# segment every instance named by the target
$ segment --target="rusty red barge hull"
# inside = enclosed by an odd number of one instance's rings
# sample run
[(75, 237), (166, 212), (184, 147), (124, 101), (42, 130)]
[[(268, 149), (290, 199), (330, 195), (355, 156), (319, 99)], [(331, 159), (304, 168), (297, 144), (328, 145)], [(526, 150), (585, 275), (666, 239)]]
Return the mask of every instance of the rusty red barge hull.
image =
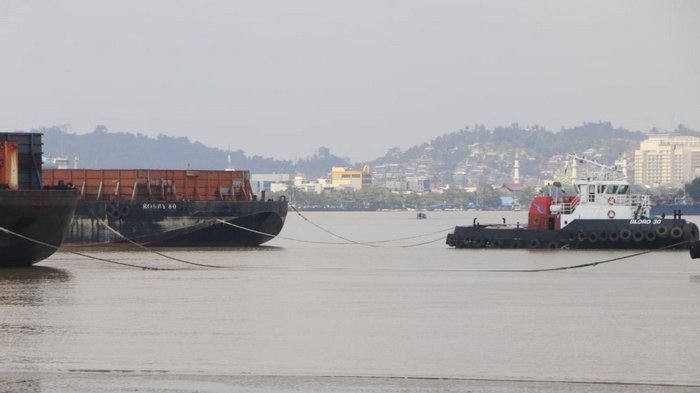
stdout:
[(117, 169), (113, 170), (45, 170), (44, 181), (53, 184), (61, 182), (75, 186), (81, 194), (76, 211), (65, 238), (64, 246), (98, 247), (107, 246), (127, 246), (137, 244), (156, 247), (223, 247), (256, 246), (273, 239), (283, 228), (288, 208), (286, 199), (272, 200), (254, 196), (250, 187), (248, 171), (142, 170)]

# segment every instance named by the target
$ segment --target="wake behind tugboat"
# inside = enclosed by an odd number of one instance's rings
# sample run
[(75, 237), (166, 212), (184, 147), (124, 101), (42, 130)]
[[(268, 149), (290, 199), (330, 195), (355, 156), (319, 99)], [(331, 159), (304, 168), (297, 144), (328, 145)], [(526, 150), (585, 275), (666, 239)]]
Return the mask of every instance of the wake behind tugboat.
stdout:
[(494, 224), (481, 224), (475, 219), (472, 226), (457, 226), (446, 238), (447, 245), (458, 248), (488, 248), (613, 249), (635, 249), (688, 248), (690, 243), (695, 244), (698, 239), (698, 226), (682, 218), (678, 210), (670, 220), (663, 215), (656, 217), (650, 216), (650, 200), (648, 195), (631, 195), (629, 183), (620, 179), (620, 168), (607, 166), (580, 157), (572, 156), (578, 160), (596, 165), (601, 170), (594, 175), (574, 181), (572, 185), (577, 195), (568, 195), (557, 181), (541, 195), (533, 199), (528, 214), (528, 225), (500, 223)]

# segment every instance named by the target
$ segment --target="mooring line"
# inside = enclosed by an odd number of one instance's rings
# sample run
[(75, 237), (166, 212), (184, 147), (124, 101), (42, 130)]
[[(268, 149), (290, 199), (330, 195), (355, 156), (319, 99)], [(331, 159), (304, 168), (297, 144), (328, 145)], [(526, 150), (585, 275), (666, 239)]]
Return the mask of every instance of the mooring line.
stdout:
[(366, 242), (348, 241), (344, 242), (334, 242), (314, 241), (269, 234), (235, 224), (229, 222), (221, 219), (216, 219), (219, 223), (258, 234), (270, 237), (291, 241), (313, 244), (334, 245), (344, 245), (355, 244), (375, 247), (408, 248), (433, 243), (444, 239), (444, 236), (430, 241), (407, 245), (401, 245), (391, 246), (376, 244), (379, 243), (385, 243), (417, 238), (423, 237), (438, 233), (447, 231), (448, 230), (437, 231), (426, 234), (407, 237), (388, 240), (385, 240)]
[(568, 270), (599, 265), (630, 258), (654, 252), (674, 248), (689, 242), (688, 240), (659, 248), (646, 250), (639, 252), (627, 255), (594, 262), (575, 265), (552, 268), (536, 269), (507, 269), (485, 270), (473, 270), (480, 272), (494, 272), (499, 273), (503, 272), (518, 273), (545, 272), (552, 271)]
[[(384, 240), (373, 241), (365, 242), (370, 244), (391, 243), (400, 241), (407, 240), (415, 239), (432, 235), (440, 233), (444, 233), (454, 229), (454, 226), (452, 226), (447, 228), (432, 232), (424, 234), (392, 239)], [(400, 246), (398, 247), (413, 247), (419, 245), (427, 244), (435, 242), (436, 240), (428, 242), (415, 244), (416, 245)], [(443, 235), (440, 239), (446, 239)]]
[(378, 247), (377, 245), (360, 242), (352, 240), (353, 239), (346, 238), (331, 231), (315, 223), (307, 218), (298, 211), (293, 205), (289, 204), (290, 207), (303, 219), (314, 226), (327, 233), (335, 237), (345, 241), (351, 243), (368, 247)]
[[(422, 376), (418, 375), (414, 376), (378, 375), (318, 375), (312, 377), (321, 378), (341, 379), (348, 378), (402, 380), (448, 381), (483, 382), (503, 382), (514, 383), (537, 384), (558, 384), (581, 385), (613, 385), (629, 387), (639, 386), (644, 387), (693, 388), (699, 388), (700, 384), (680, 384), (657, 382), (631, 382), (619, 381), (577, 380), (553, 379), (549, 380), (545, 379), (507, 378), (485, 378), (469, 377), (447, 376)], [(256, 375), (259, 376), (269, 376), (267, 375)]]
[(179, 262), (191, 265), (203, 267), (218, 268), (225, 268), (225, 266), (221, 266), (205, 264), (193, 262), (170, 256), (157, 251), (143, 245), (130, 239), (112, 227), (107, 223), (103, 220), (93, 215), (96, 220), (106, 228), (115, 234), (119, 236), (128, 242), (145, 250), (168, 259)]
[(444, 241), (446, 237), (442, 236), (440, 238), (436, 238), (436, 239), (424, 242), (413, 244), (408, 245), (392, 246), (385, 246), (388, 247), (407, 248), (409, 248), (416, 247), (433, 243), (440, 241)]
[(252, 233), (258, 234), (269, 237), (274, 238), (305, 243), (317, 244), (336, 245), (345, 245), (350, 243), (344, 242), (331, 242), (315, 241), (299, 239), (281, 236), (282, 235), (275, 235), (259, 231), (232, 223), (222, 219), (216, 219), (219, 223), (236, 228), (248, 231)]
[[(340, 243), (342, 244), (346, 244), (350, 243), (372, 247), (379, 247), (379, 244), (384, 243), (388, 243), (418, 238), (428, 236), (439, 233), (444, 233), (454, 228), (451, 227), (421, 235), (417, 235), (400, 238), (385, 240), (361, 242), (346, 238), (335, 233), (315, 223), (305, 216), (294, 206), (290, 204), (289, 206), (304, 220), (325, 232), (333, 236), (346, 241), (348, 243)], [(394, 246), (392, 247), (399, 247), (403, 248), (408, 247), (413, 247), (433, 243), (439, 240), (438, 239), (427, 242), (419, 243), (414, 245)]]
[[(125, 266), (139, 268), (145, 270), (167, 271), (176, 269), (158, 268), (143, 266), (136, 265), (93, 256), (86, 254), (70, 250), (64, 249), (60, 251), (68, 252), (76, 255), (105, 262)], [(31, 242), (44, 246), (57, 250), (60, 250), (60, 247), (35, 239), (26, 236), (10, 230), (6, 228), (0, 226), (0, 231), (7, 233)]]

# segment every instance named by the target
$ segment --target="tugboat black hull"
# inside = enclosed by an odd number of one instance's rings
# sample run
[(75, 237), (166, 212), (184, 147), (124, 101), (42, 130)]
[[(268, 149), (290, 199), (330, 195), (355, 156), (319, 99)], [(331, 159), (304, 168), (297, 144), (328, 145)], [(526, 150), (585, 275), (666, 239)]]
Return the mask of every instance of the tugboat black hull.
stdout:
[[(61, 244), (75, 210), (78, 194), (76, 190), (0, 190), (0, 226), (14, 233), (0, 231), (0, 267), (21, 266), (29, 266), (52, 255)], [(47, 243), (49, 246), (38, 243)]]
[(453, 233), (448, 234), (445, 244), (457, 248), (485, 248), (576, 249), (654, 249), (665, 248), (688, 249), (690, 243), (698, 239), (698, 226), (683, 219), (640, 219), (638, 220), (575, 220), (562, 229), (530, 229), (510, 227), (503, 225), (489, 225), (457, 226)]
[(67, 247), (78, 246), (129, 246), (134, 242), (141, 245), (157, 247), (224, 247), (255, 246), (265, 243), (279, 234), (284, 224), (288, 208), (287, 200), (269, 201), (179, 201), (145, 202), (141, 201), (112, 203), (104, 201), (80, 201), (63, 245)]

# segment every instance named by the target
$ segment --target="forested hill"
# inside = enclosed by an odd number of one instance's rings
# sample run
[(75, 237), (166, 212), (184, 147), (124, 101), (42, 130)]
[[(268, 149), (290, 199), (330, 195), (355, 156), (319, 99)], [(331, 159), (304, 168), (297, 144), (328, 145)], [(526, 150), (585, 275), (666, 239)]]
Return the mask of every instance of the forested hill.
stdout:
[(98, 126), (93, 132), (85, 134), (70, 133), (59, 127), (44, 128), (33, 130), (44, 133), (44, 152), (46, 156), (70, 158), (79, 157), (79, 167), (86, 169), (119, 168), (130, 169), (146, 168), (192, 169), (225, 169), (228, 165), (228, 156), (231, 156), (231, 168), (249, 170), (253, 173), (278, 173), (313, 172), (318, 168), (322, 170), (322, 174), (329, 172), (332, 165), (349, 166), (349, 160), (332, 155), (327, 148), (319, 148), (313, 156), (293, 162), (288, 160), (281, 160), (255, 155), (249, 156), (240, 150), (229, 151), (208, 147), (198, 142), (192, 142), (187, 138), (162, 135), (154, 138), (139, 134), (116, 132), (108, 132), (104, 126)]
[(404, 153), (400, 153), (395, 149), (378, 159), (374, 163), (384, 163), (399, 160), (412, 160), (426, 154), (447, 162), (465, 161), (476, 149), (482, 150), (489, 149), (497, 152), (514, 151), (526, 151), (538, 160), (545, 159), (557, 154), (580, 153), (588, 149), (604, 150), (605, 154), (602, 158), (612, 162), (622, 152), (636, 149), (639, 142), (647, 137), (645, 133), (612, 127), (611, 123), (602, 122), (600, 123), (585, 123), (581, 126), (562, 130), (558, 132), (552, 132), (538, 126), (523, 128), (515, 124), (509, 127), (498, 127), (491, 129), (479, 125), (441, 136), (427, 143), (410, 148)]
[[(328, 174), (332, 166), (360, 167), (365, 164), (375, 167), (384, 164), (396, 164), (410, 172), (427, 161), (432, 165), (429, 176), (447, 178), (461, 167), (482, 167), (493, 173), (484, 179), (495, 183), (512, 174), (513, 154), (519, 154), (522, 175), (537, 175), (552, 156), (594, 150), (601, 161), (611, 163), (623, 153), (632, 153), (649, 134), (616, 127), (607, 122), (597, 122), (553, 132), (537, 126), (521, 127), (516, 124), (488, 129), (480, 124), (440, 136), (430, 141), (403, 151), (397, 148), (389, 149), (386, 155), (370, 162), (355, 162), (333, 155), (328, 148), (319, 147), (313, 155), (295, 162), (254, 155), (250, 156), (241, 150), (227, 151), (209, 147), (184, 137), (159, 136), (154, 138), (139, 134), (107, 131), (104, 126), (99, 126), (92, 132), (85, 134), (70, 133), (61, 127), (42, 128), (33, 131), (44, 132), (44, 155), (70, 158), (79, 157), (79, 168), (124, 168), (223, 169), (227, 167), (227, 157), (230, 153), (232, 168), (249, 170), (253, 173), (304, 173), (311, 179)], [(698, 132), (679, 126), (677, 133), (700, 136)], [(659, 132), (653, 129), (651, 134)]]
[[(614, 127), (610, 122), (597, 122), (553, 132), (538, 126), (522, 127), (517, 124), (489, 129), (482, 125), (466, 127), (462, 130), (437, 137), (431, 141), (411, 148), (403, 152), (396, 148), (389, 150), (386, 155), (373, 161), (370, 165), (377, 167), (386, 164), (402, 165), (414, 169), (419, 168), (420, 164), (431, 167), (428, 171), (439, 179), (450, 179), (453, 173), (468, 172), (475, 169), (484, 175), (477, 181), (496, 184), (511, 181), (513, 161), (516, 154), (520, 157), (520, 171), (523, 176), (541, 177), (543, 170), (551, 158), (557, 155), (595, 153), (595, 159), (611, 164), (624, 153), (630, 155), (649, 134)], [(700, 135), (693, 131), (682, 127), (676, 132)], [(652, 134), (659, 132), (653, 129)]]

